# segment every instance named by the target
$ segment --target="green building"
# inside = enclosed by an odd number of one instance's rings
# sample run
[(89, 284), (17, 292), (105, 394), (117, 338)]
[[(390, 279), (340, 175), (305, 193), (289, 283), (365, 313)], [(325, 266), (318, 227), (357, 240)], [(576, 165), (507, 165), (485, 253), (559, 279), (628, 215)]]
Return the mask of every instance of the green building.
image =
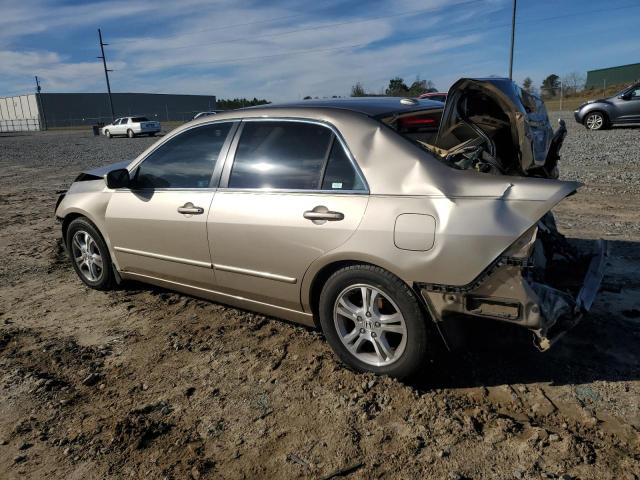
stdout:
[(626, 65), (601, 69), (593, 70), (587, 72), (586, 88), (603, 88), (610, 85), (625, 84), (634, 82), (640, 80), (640, 63)]

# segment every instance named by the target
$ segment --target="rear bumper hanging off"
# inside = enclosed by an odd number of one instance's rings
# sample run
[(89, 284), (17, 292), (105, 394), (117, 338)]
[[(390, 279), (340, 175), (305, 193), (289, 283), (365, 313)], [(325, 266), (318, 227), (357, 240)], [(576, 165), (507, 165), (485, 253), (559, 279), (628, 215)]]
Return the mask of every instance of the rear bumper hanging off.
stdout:
[(428, 309), (435, 322), (443, 322), (447, 317), (460, 315), (505, 321), (525, 327), (534, 333), (536, 346), (542, 351), (546, 350), (565, 333), (577, 324), (590, 309), (597, 294), (603, 279), (608, 253), (607, 241), (599, 240), (597, 244), (597, 251), (591, 258), (579, 291), (575, 294), (529, 279), (525, 270), (533, 266), (528, 258), (500, 257), (485, 269), (474, 281), (464, 286), (452, 286), (423, 283), (417, 283), (416, 288), (424, 299)]

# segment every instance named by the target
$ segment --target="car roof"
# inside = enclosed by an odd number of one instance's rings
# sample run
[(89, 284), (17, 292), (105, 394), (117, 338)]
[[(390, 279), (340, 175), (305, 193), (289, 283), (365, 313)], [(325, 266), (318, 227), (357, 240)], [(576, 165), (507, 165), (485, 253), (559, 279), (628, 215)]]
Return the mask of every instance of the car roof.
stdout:
[(240, 109), (245, 111), (270, 110), (276, 109), (305, 108), (338, 109), (347, 110), (360, 113), (375, 118), (382, 118), (397, 113), (405, 113), (432, 108), (442, 108), (442, 103), (429, 100), (408, 98), (404, 97), (351, 97), (353, 98), (321, 99), (312, 99), (293, 102), (262, 105)]

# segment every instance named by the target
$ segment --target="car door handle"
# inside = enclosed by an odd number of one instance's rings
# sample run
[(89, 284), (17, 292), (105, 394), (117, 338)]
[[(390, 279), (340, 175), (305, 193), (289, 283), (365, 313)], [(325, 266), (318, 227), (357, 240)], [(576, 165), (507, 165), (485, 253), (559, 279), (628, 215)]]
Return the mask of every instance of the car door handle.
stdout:
[(204, 208), (195, 206), (190, 202), (189, 202), (185, 204), (184, 205), (177, 208), (178, 213), (185, 214), (197, 215), (205, 213), (204, 212)]
[(311, 210), (309, 211), (305, 211), (303, 215), (304, 218), (310, 220), (318, 220), (335, 221), (339, 221), (344, 219), (344, 214), (340, 212), (330, 211), (317, 211)]

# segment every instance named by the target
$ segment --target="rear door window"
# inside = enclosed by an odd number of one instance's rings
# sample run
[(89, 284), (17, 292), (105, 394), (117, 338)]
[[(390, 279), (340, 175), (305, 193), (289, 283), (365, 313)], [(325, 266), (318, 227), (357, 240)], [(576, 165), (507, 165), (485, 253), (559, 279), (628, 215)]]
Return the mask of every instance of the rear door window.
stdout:
[(333, 139), (333, 132), (327, 127), (313, 123), (284, 121), (270, 121), (266, 122), (250, 121), (245, 123), (238, 144), (228, 184), (229, 188), (312, 190), (320, 187), (324, 164), (329, 155)]
[(172, 138), (148, 155), (136, 170), (134, 182), (135, 188), (206, 188), (210, 187), (212, 176), (224, 143), (232, 127), (232, 121), (207, 125), (190, 129)]

